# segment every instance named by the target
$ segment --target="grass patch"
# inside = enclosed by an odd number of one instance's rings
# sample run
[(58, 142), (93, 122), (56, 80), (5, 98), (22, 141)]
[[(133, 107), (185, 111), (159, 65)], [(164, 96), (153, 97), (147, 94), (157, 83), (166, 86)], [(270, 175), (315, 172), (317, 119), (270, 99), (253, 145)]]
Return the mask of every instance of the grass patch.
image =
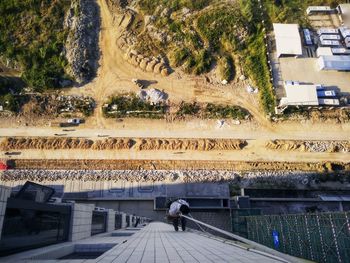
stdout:
[(123, 118), (127, 117), (146, 118), (159, 119), (164, 118), (167, 110), (167, 105), (163, 103), (153, 104), (142, 100), (134, 94), (124, 94), (120, 95), (111, 97), (103, 108), (103, 113), (105, 117), (110, 118)]
[(63, 29), (63, 22), (65, 14), (70, 5), (70, 1), (32, 0), (10, 0), (8, 1), (0, 1), (0, 54), (9, 59), (19, 64), (22, 71), (22, 78), (26, 83), (37, 91), (42, 91), (51, 88), (55, 88), (59, 87), (59, 81), (64, 78), (69, 78), (64, 72), (67, 62), (62, 52), (65, 41), (68, 33)]
[(226, 105), (220, 105), (210, 103), (202, 105), (195, 102), (191, 103), (182, 102), (176, 114), (178, 116), (194, 116), (201, 117), (207, 119), (233, 119), (242, 120), (247, 118), (251, 115), (248, 111), (238, 106)]

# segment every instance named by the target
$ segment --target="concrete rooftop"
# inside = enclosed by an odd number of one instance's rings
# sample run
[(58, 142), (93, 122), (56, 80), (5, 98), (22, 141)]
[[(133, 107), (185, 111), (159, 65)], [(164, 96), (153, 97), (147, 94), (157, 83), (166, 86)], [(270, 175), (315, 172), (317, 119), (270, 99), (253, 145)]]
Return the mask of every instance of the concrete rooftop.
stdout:
[[(164, 223), (154, 222), (135, 232), (132, 236), (114, 237), (110, 235), (104, 237), (100, 236), (82, 240), (78, 243), (102, 243), (111, 243), (114, 238), (117, 245), (102, 255), (95, 259), (81, 260), (38, 260), (37, 255), (41, 253), (48, 254), (48, 248), (35, 249), (35, 253), (30, 252), (24, 252), (25, 257), (19, 257), (19, 255), (14, 255), (7, 258), (8, 262), (12, 260), (16, 260), (16, 262), (48, 262), (83, 263), (128, 262), (159, 262), (163, 263), (168, 262), (202, 262), (219, 262), (266, 263), (281, 262), (268, 256), (249, 251), (243, 247), (236, 245), (232, 242), (223, 242), (223, 240), (210, 238), (195, 232), (185, 231), (175, 232), (172, 226)], [(53, 245), (58, 247), (71, 242), (69, 242), (63, 244)], [(114, 231), (115, 234), (120, 231)]]

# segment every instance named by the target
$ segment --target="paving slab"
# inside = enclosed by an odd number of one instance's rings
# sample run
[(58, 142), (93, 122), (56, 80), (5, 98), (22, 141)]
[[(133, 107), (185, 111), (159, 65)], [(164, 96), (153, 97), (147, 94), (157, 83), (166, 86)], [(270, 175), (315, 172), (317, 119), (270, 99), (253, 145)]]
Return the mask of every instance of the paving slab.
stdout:
[(202, 262), (242, 262), (247, 263), (280, 262), (278, 260), (243, 249), (237, 246), (212, 239), (194, 232), (186, 231), (175, 232), (172, 226), (161, 222), (153, 222), (132, 236), (124, 243), (113, 248), (107, 253), (99, 257), (95, 262), (111, 262), (115, 263), (128, 262), (141, 262), (145, 263), (150, 262)]

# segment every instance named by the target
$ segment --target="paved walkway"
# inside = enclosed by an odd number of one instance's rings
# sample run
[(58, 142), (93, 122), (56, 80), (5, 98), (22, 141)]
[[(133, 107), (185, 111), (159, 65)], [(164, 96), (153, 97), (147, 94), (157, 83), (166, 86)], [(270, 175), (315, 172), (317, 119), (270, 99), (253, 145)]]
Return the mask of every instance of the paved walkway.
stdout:
[[(194, 232), (185, 231), (175, 232), (172, 226), (164, 223), (154, 222), (142, 228), (131, 228), (123, 229), (103, 234), (74, 242), (68, 242), (49, 246), (24, 252), (10, 256), (6, 258), (0, 258), (0, 262), (12, 263), (14, 262), (41, 263), (128, 263), (165, 263), (170, 262), (177, 263), (184, 262), (188, 263), (197, 262), (204, 263), (209, 262), (222, 263), (220, 262), (249, 263), (270, 263), (281, 262), (269, 257), (249, 251), (236, 245), (222, 242), (220, 239), (212, 239)], [(74, 247), (83, 245), (100, 246), (115, 246), (95, 259), (74, 259), (58, 260), (57, 258), (73, 252)]]
[(132, 236), (124, 243), (115, 247), (98, 258), (95, 262), (111, 262), (115, 263), (120, 262), (158, 262), (162, 263), (169, 262), (199, 262), (203, 263), (208, 262), (230, 262), (257, 263), (280, 262), (268, 257), (248, 251), (238, 247), (191, 232), (175, 232), (172, 226), (162, 223), (155, 222), (150, 224)]

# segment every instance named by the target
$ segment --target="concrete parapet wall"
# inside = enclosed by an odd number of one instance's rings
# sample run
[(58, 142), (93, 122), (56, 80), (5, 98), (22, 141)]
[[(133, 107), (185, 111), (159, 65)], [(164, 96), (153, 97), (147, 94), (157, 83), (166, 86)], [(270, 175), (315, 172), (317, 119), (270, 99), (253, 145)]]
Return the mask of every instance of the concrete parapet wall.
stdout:
[(107, 232), (111, 232), (111, 231), (115, 230), (115, 216), (116, 212), (114, 210), (110, 209), (108, 209), (107, 218), (107, 225), (106, 230)]
[(127, 213), (122, 213), (122, 228), (126, 228), (127, 227), (126, 214)]
[(91, 236), (92, 215), (95, 205), (91, 204), (81, 204), (74, 203), (72, 206), (71, 225), (69, 236), (69, 240), (71, 241), (75, 241), (83, 239)]

